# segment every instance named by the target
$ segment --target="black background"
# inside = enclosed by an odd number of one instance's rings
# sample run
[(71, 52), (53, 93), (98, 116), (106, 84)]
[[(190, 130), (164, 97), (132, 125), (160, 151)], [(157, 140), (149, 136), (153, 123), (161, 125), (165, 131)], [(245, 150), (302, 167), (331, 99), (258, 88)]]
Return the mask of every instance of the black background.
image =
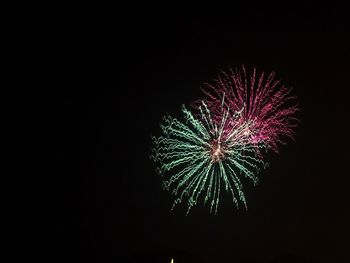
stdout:
[[(349, 262), (349, 151), (349, 38), (349, 21), (346, 6), (306, 2), (302, 5), (284, 3), (277, 6), (238, 4), (227, 6), (151, 6), (121, 5), (87, 14), (69, 13), (51, 6), (46, 12), (36, 11), (27, 16), (21, 24), (24, 32), (20, 46), (24, 53), (22, 66), (25, 72), (21, 77), (25, 83), (16, 89), (17, 174), (15, 192), (7, 197), (14, 212), (19, 212), (12, 222), (19, 234), (10, 240), (16, 247), (15, 257), (18, 261), (53, 262), (169, 262), (172, 256), (176, 262)], [(242, 64), (269, 72), (275, 70), (284, 83), (293, 88), (302, 109), (296, 140), (281, 148), (281, 153), (266, 156), (271, 166), (261, 173), (261, 184), (254, 188), (246, 181), (245, 188), (249, 211), (236, 210), (227, 196), (221, 201), (217, 215), (209, 214), (209, 208), (195, 207), (186, 218), (185, 207), (180, 206), (171, 213), (172, 197), (161, 189), (161, 181), (154, 171), (154, 165), (148, 157), (150, 150), (150, 134), (160, 134), (159, 123), (165, 113), (180, 117), (180, 106), (200, 97), (200, 85), (217, 77), (218, 71)]]

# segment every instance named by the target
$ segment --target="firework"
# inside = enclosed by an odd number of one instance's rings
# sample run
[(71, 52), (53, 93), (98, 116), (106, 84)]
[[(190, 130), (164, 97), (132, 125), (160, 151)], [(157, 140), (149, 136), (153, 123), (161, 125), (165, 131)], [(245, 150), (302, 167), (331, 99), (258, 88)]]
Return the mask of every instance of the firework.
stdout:
[[(223, 71), (219, 76), (212, 84), (205, 84), (202, 90), (205, 95), (208, 107), (212, 113), (214, 122), (219, 123), (223, 114), (221, 104), (225, 97), (224, 107), (236, 111), (243, 108), (242, 117), (242, 122), (250, 122), (254, 123), (246, 131), (246, 135), (252, 144), (256, 144), (258, 149), (262, 143), (278, 153), (278, 144), (285, 144), (287, 138), (293, 138), (295, 128), (298, 122), (295, 115), (299, 110), (296, 101), (296, 97), (291, 95), (291, 89), (281, 85), (280, 81), (275, 79), (275, 73), (273, 72), (267, 75), (263, 72), (259, 75), (254, 67), (251, 73), (247, 72), (244, 66), (241, 69), (231, 70), (227, 73)], [(199, 100), (193, 104), (197, 107)]]
[(227, 103), (222, 99), (220, 106), (220, 116), (215, 114), (215, 121), (210, 110), (203, 101), (199, 107), (197, 113), (193, 113), (184, 106), (182, 108), (184, 122), (170, 116), (165, 116), (161, 125), (162, 136), (153, 138), (153, 148), (151, 156), (157, 165), (156, 171), (163, 177), (163, 187), (176, 197), (172, 207), (186, 200), (188, 208), (187, 212), (202, 199), (204, 204), (209, 203), (211, 212), (217, 210), (222, 189), (230, 193), (235, 204), (239, 209), (239, 200), (247, 208), (246, 200), (243, 191), (241, 178), (249, 178), (255, 185), (259, 179), (256, 175), (265, 164), (256, 153), (256, 145), (252, 144), (247, 132), (255, 127), (254, 120), (243, 121), (244, 108), (233, 111), (227, 107)]

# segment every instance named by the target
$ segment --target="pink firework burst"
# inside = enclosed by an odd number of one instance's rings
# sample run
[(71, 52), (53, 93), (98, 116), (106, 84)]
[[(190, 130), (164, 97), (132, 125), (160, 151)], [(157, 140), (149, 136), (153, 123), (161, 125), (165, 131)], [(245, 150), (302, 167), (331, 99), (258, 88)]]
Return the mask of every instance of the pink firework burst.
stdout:
[[(213, 115), (212, 117), (214, 121), (221, 121), (223, 110), (231, 109), (234, 112), (244, 109), (241, 115), (241, 123), (245, 122), (252, 123), (244, 133), (252, 144), (259, 145), (263, 144), (277, 152), (279, 144), (285, 144), (287, 138), (293, 139), (294, 133), (294, 128), (298, 125), (298, 120), (295, 115), (299, 110), (296, 97), (291, 95), (291, 89), (281, 84), (280, 80), (275, 78), (275, 73), (266, 74), (263, 72), (258, 74), (255, 68), (249, 73), (243, 65), (242, 68), (233, 70), (231, 68), (228, 73), (222, 72), (214, 82), (210, 84), (206, 84), (201, 88), (206, 97), (206, 102)], [(197, 105), (198, 101), (193, 104)]]

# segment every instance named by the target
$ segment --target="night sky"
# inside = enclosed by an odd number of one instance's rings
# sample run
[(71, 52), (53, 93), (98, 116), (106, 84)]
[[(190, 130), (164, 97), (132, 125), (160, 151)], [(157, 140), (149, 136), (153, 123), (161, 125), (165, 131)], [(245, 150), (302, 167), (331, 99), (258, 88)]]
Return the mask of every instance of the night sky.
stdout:
[[(10, 208), (19, 213), (14, 222), (20, 234), (13, 241), (18, 248), (15, 254), (18, 261), (53, 262), (169, 262), (172, 257), (179, 262), (350, 262), (349, 199), (350, 172), (349, 136), (350, 54), (348, 13), (345, 6), (309, 4), (299, 6), (294, 3), (277, 6), (256, 5), (208, 6), (200, 9), (194, 6), (148, 6), (126, 5), (107, 8), (101, 13), (80, 14), (63, 12), (53, 9), (49, 12), (31, 14), (23, 23), (23, 80), (25, 84), (16, 89), (16, 155), (18, 160), (15, 193), (8, 198)], [(150, 134), (160, 135), (159, 122), (166, 113), (181, 118), (181, 106), (201, 97), (200, 85), (217, 77), (218, 71), (242, 65), (269, 72), (274, 70), (285, 85), (292, 87), (302, 110), (299, 114), (300, 124), (296, 131), (296, 141), (282, 147), (279, 154), (268, 153), (266, 159), (271, 165), (260, 174), (260, 184), (254, 188), (249, 180), (243, 181), (249, 210), (235, 210), (229, 195), (223, 195), (217, 215), (210, 214), (208, 207), (195, 206), (186, 217), (186, 207), (182, 204), (170, 213), (173, 197), (161, 188), (161, 180), (154, 170), (154, 165), (149, 158), (151, 146)]]

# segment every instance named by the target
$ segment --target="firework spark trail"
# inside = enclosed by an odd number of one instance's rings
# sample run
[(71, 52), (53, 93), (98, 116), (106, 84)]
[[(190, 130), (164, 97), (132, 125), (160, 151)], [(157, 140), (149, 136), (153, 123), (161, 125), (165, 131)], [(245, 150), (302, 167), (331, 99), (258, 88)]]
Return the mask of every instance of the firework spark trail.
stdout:
[[(213, 114), (213, 122), (220, 123), (223, 112), (222, 108), (228, 108), (235, 112), (243, 108), (242, 119), (242, 123), (251, 121), (255, 124), (246, 129), (246, 134), (250, 139), (251, 143), (256, 144), (259, 148), (261, 143), (268, 146), (277, 153), (279, 144), (285, 144), (286, 138), (293, 138), (294, 134), (294, 128), (297, 126), (298, 120), (294, 115), (299, 111), (295, 96), (290, 95), (291, 89), (284, 86), (280, 85), (280, 81), (275, 79), (275, 73), (273, 72), (266, 76), (263, 72), (258, 76), (255, 67), (249, 75), (243, 65), (241, 70), (232, 70), (228, 73), (222, 72), (213, 84), (206, 84), (202, 89), (206, 97), (206, 102), (210, 110)], [(194, 106), (197, 107), (199, 101), (195, 101)], [(224, 102), (224, 107), (220, 106)]]
[(243, 108), (234, 112), (228, 109), (224, 110), (222, 101), (221, 119), (216, 121), (212, 119), (210, 110), (203, 101), (199, 109), (200, 114), (194, 114), (182, 106), (185, 123), (169, 116), (164, 117), (161, 127), (163, 135), (159, 137), (152, 137), (153, 142), (152, 157), (157, 165), (156, 171), (164, 178), (163, 185), (166, 190), (171, 191), (176, 197), (172, 208), (187, 198), (188, 213), (193, 206), (197, 204), (200, 194), (205, 195), (204, 204), (210, 201), (210, 212), (214, 209), (216, 214), (220, 198), (220, 191), (223, 186), (226, 191), (231, 193), (233, 202), (239, 207), (238, 199), (247, 207), (241, 180), (242, 176), (251, 179), (255, 185), (258, 179), (255, 174), (259, 172), (260, 167), (264, 167), (265, 163), (256, 155), (256, 146), (252, 144), (246, 134), (246, 130), (254, 126), (254, 122), (250, 121), (242, 122)]

